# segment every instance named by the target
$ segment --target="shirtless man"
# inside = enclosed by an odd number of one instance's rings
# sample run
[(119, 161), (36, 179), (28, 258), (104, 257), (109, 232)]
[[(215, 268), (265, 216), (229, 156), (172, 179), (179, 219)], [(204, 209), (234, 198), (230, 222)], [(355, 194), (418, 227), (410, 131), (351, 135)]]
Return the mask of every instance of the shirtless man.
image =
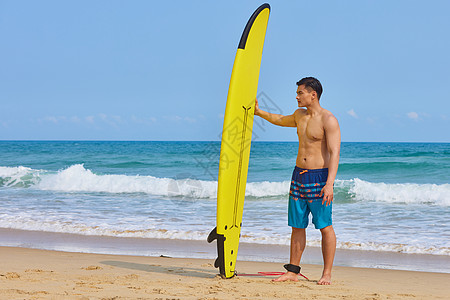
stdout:
[(331, 210), (333, 198), (333, 186), (337, 172), (340, 153), (340, 128), (337, 120), (331, 112), (321, 107), (319, 101), (322, 91), (321, 83), (313, 77), (306, 77), (297, 82), (297, 95), (298, 107), (305, 107), (306, 109), (299, 108), (291, 115), (273, 114), (259, 109), (257, 100), (255, 107), (255, 115), (259, 116), (273, 124), (286, 127), (296, 127), (299, 140), (299, 146), (295, 169), (293, 173), (290, 190), (288, 216), (288, 223), (292, 228), (290, 254), (290, 263), (284, 266), (288, 272), (273, 281), (298, 281), (299, 266), (302, 254), (306, 245), (306, 228), (308, 224), (308, 218), (310, 211), (313, 216), (313, 222), (316, 229), (320, 229), (322, 236), (322, 250), (324, 265), (322, 276), (318, 283), (320, 285), (331, 285), (331, 273), (336, 247), (336, 238), (332, 224), (331, 215)]

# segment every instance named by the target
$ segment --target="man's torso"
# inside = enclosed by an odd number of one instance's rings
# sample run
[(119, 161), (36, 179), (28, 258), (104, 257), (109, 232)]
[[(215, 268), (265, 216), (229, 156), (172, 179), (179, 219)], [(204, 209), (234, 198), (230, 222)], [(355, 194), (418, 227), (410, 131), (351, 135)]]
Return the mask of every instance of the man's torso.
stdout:
[(315, 115), (311, 116), (303, 108), (296, 111), (297, 132), (299, 140), (299, 146), (296, 164), (298, 167), (306, 169), (314, 169), (327, 168), (329, 161), (329, 154), (327, 146), (324, 124), (324, 119), (332, 113), (324, 109)]

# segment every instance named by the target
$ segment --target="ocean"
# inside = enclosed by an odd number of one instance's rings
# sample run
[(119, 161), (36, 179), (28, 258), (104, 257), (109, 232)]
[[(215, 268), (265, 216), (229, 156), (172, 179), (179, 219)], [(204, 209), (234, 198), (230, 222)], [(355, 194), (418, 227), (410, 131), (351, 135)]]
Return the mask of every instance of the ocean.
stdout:
[[(67, 249), (62, 241), (57, 248), (54, 243), (39, 242), (24, 235), (11, 241), (4, 233), (10, 231), (49, 233), (67, 237), (75, 236), (203, 241), (215, 225), (218, 164), (221, 142), (116, 142), (74, 141), (0, 141), (0, 246), (21, 246), (85, 252), (91, 252), (90, 248), (80, 245)], [(335, 199), (333, 203), (333, 224), (336, 232), (338, 249), (346, 249), (384, 253), (423, 254), (450, 257), (450, 143), (342, 143), (340, 164), (335, 185)], [(287, 225), (287, 207), (290, 178), (295, 164), (298, 142), (252, 142), (242, 230), (241, 242), (257, 245), (289, 245), (290, 229)], [(320, 233), (311, 223), (307, 231), (308, 246), (320, 247)], [(120, 249), (109, 249), (111, 253), (120, 254)], [(448, 272), (448, 266), (441, 271)]]

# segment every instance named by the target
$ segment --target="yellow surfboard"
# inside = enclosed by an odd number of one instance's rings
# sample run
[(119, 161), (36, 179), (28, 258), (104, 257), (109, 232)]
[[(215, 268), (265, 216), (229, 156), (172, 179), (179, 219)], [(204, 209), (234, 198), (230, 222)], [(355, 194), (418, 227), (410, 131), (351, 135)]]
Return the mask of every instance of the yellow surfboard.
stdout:
[(220, 274), (223, 278), (230, 278), (235, 276), (235, 266), (237, 257), (242, 220), (245, 193), (251, 144), (255, 101), (256, 97), (263, 47), (270, 10), (269, 4), (263, 4), (251, 16), (245, 28), (240, 40), (235, 59), (230, 82), (224, 120), (219, 167), (217, 205), (217, 226), (208, 236), (208, 243), (217, 239), (218, 257), (214, 266), (219, 268)]

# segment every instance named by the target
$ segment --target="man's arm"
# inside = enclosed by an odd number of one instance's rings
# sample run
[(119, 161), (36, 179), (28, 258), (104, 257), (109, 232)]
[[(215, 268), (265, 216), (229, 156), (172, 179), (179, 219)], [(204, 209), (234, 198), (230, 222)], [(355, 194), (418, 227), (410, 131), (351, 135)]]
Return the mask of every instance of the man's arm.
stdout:
[(328, 170), (328, 176), (326, 184), (322, 190), (323, 198), (322, 204), (326, 202), (327, 207), (333, 200), (333, 186), (336, 176), (338, 168), (339, 163), (341, 138), (339, 125), (337, 119), (332, 115), (326, 119), (324, 126), (327, 144), (327, 148), (330, 155)]
[(275, 125), (287, 127), (295, 127), (297, 126), (294, 114), (285, 116), (283, 115), (270, 113), (259, 109), (258, 101), (256, 100), (255, 106), (255, 110), (254, 114), (261, 117), (266, 120)]

